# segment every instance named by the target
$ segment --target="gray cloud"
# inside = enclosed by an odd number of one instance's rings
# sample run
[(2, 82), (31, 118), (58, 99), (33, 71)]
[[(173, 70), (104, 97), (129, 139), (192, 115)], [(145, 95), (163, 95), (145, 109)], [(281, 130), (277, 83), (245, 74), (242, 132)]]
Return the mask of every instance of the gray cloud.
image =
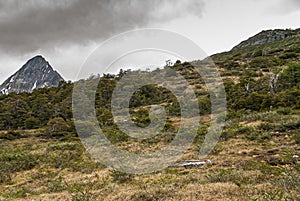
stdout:
[(272, 9), (276, 8), (275, 9), (274, 11), (280, 14), (291, 14), (289, 13), (299, 11), (300, 7), (300, 0), (280, 0), (278, 5), (277, 6), (277, 7), (272, 8)]
[(282, 0), (282, 5), (280, 6), (284, 6), (282, 7), (290, 10), (299, 10), (300, 6), (300, 0)]
[(204, 4), (202, 0), (191, 0), (187, 1), (177, 0), (85, 0), (29, 0), (25, 1), (19, 0), (0, 0), (0, 50), (10, 54), (19, 54), (33, 52), (42, 49), (51, 49), (62, 45), (73, 44), (84, 44), (94, 40), (103, 39), (111, 35), (134, 28), (143, 27), (147, 26), (150, 22), (163, 22), (187, 15), (192, 15), (201, 16)]
[(291, 0), (293, 3), (299, 6), (300, 6), (300, 1), (298, 0)]

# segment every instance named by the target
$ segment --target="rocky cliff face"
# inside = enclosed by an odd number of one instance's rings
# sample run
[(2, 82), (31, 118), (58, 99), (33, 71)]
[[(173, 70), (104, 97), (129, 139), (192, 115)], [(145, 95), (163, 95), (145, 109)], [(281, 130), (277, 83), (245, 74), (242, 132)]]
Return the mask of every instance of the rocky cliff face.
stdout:
[(36, 56), (28, 61), (21, 69), (7, 79), (0, 87), (0, 94), (6, 94), (14, 92), (16, 93), (27, 92), (32, 92), (34, 89), (39, 88), (50, 87), (54, 87), (58, 86), (59, 82), (64, 80), (50, 65), (42, 56)]
[(247, 47), (247, 46), (260, 45), (272, 42), (278, 40), (291, 37), (293, 36), (300, 35), (300, 29), (295, 30), (291, 30), (287, 29), (288, 30), (278, 29), (274, 29), (276, 30), (271, 30), (263, 31), (254, 36), (250, 38), (245, 41), (241, 42), (240, 44), (233, 48), (233, 49)]

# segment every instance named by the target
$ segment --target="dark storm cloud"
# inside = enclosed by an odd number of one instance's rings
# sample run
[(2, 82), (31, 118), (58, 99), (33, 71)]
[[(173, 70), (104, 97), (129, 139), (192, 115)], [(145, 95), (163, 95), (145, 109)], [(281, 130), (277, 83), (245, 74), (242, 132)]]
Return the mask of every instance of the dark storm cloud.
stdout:
[(63, 44), (82, 44), (91, 41), (105, 38), (114, 34), (134, 28), (143, 27), (152, 22), (165, 22), (172, 19), (188, 15), (194, 15), (201, 16), (203, 8), (203, 1), (199, 0), (191, 0), (187, 1), (177, 0), (120, 0), (118, 1), (110, 0), (28, 0), (24, 1), (20, 0), (0, 0), (0, 50), (10, 53), (23, 53), (35, 51), (41, 49), (49, 49), (57, 47)]

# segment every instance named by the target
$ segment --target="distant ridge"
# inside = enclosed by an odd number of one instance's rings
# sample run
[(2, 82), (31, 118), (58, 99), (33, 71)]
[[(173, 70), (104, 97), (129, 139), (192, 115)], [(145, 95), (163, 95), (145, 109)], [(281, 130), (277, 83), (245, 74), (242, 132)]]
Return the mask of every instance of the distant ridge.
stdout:
[(48, 87), (55, 87), (59, 85), (59, 82), (64, 80), (59, 73), (54, 70), (46, 60), (41, 56), (39, 55), (27, 61), (25, 65), (22, 66), (16, 73), (11, 76), (5, 81), (3, 83), (0, 87), (0, 94), (8, 94), (13, 92), (17, 93), (26, 92), (32, 92), (34, 89)]
[(260, 45), (272, 42), (278, 40), (291, 37), (298, 35), (300, 35), (300, 29), (293, 30), (291, 29), (276, 29), (274, 30), (266, 30), (259, 33), (242, 42), (233, 48), (234, 49), (240, 48), (257, 45)]

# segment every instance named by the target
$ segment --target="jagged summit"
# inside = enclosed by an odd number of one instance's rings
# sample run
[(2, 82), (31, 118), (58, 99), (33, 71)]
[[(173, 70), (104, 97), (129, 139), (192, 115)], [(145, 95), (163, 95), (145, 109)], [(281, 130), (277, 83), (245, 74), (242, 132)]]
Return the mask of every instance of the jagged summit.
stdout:
[(260, 45), (272, 42), (278, 40), (291, 37), (298, 35), (300, 35), (300, 29), (293, 30), (289, 29), (277, 29), (273, 30), (267, 30), (263, 31), (248, 39), (242, 42), (233, 48), (234, 49), (241, 48), (249, 46)]
[(0, 94), (6, 94), (14, 92), (16, 93), (27, 92), (32, 92), (35, 88), (53, 87), (58, 86), (59, 82), (64, 80), (50, 65), (40, 54), (27, 61), (25, 65), (14, 74), (7, 79), (0, 87)]

